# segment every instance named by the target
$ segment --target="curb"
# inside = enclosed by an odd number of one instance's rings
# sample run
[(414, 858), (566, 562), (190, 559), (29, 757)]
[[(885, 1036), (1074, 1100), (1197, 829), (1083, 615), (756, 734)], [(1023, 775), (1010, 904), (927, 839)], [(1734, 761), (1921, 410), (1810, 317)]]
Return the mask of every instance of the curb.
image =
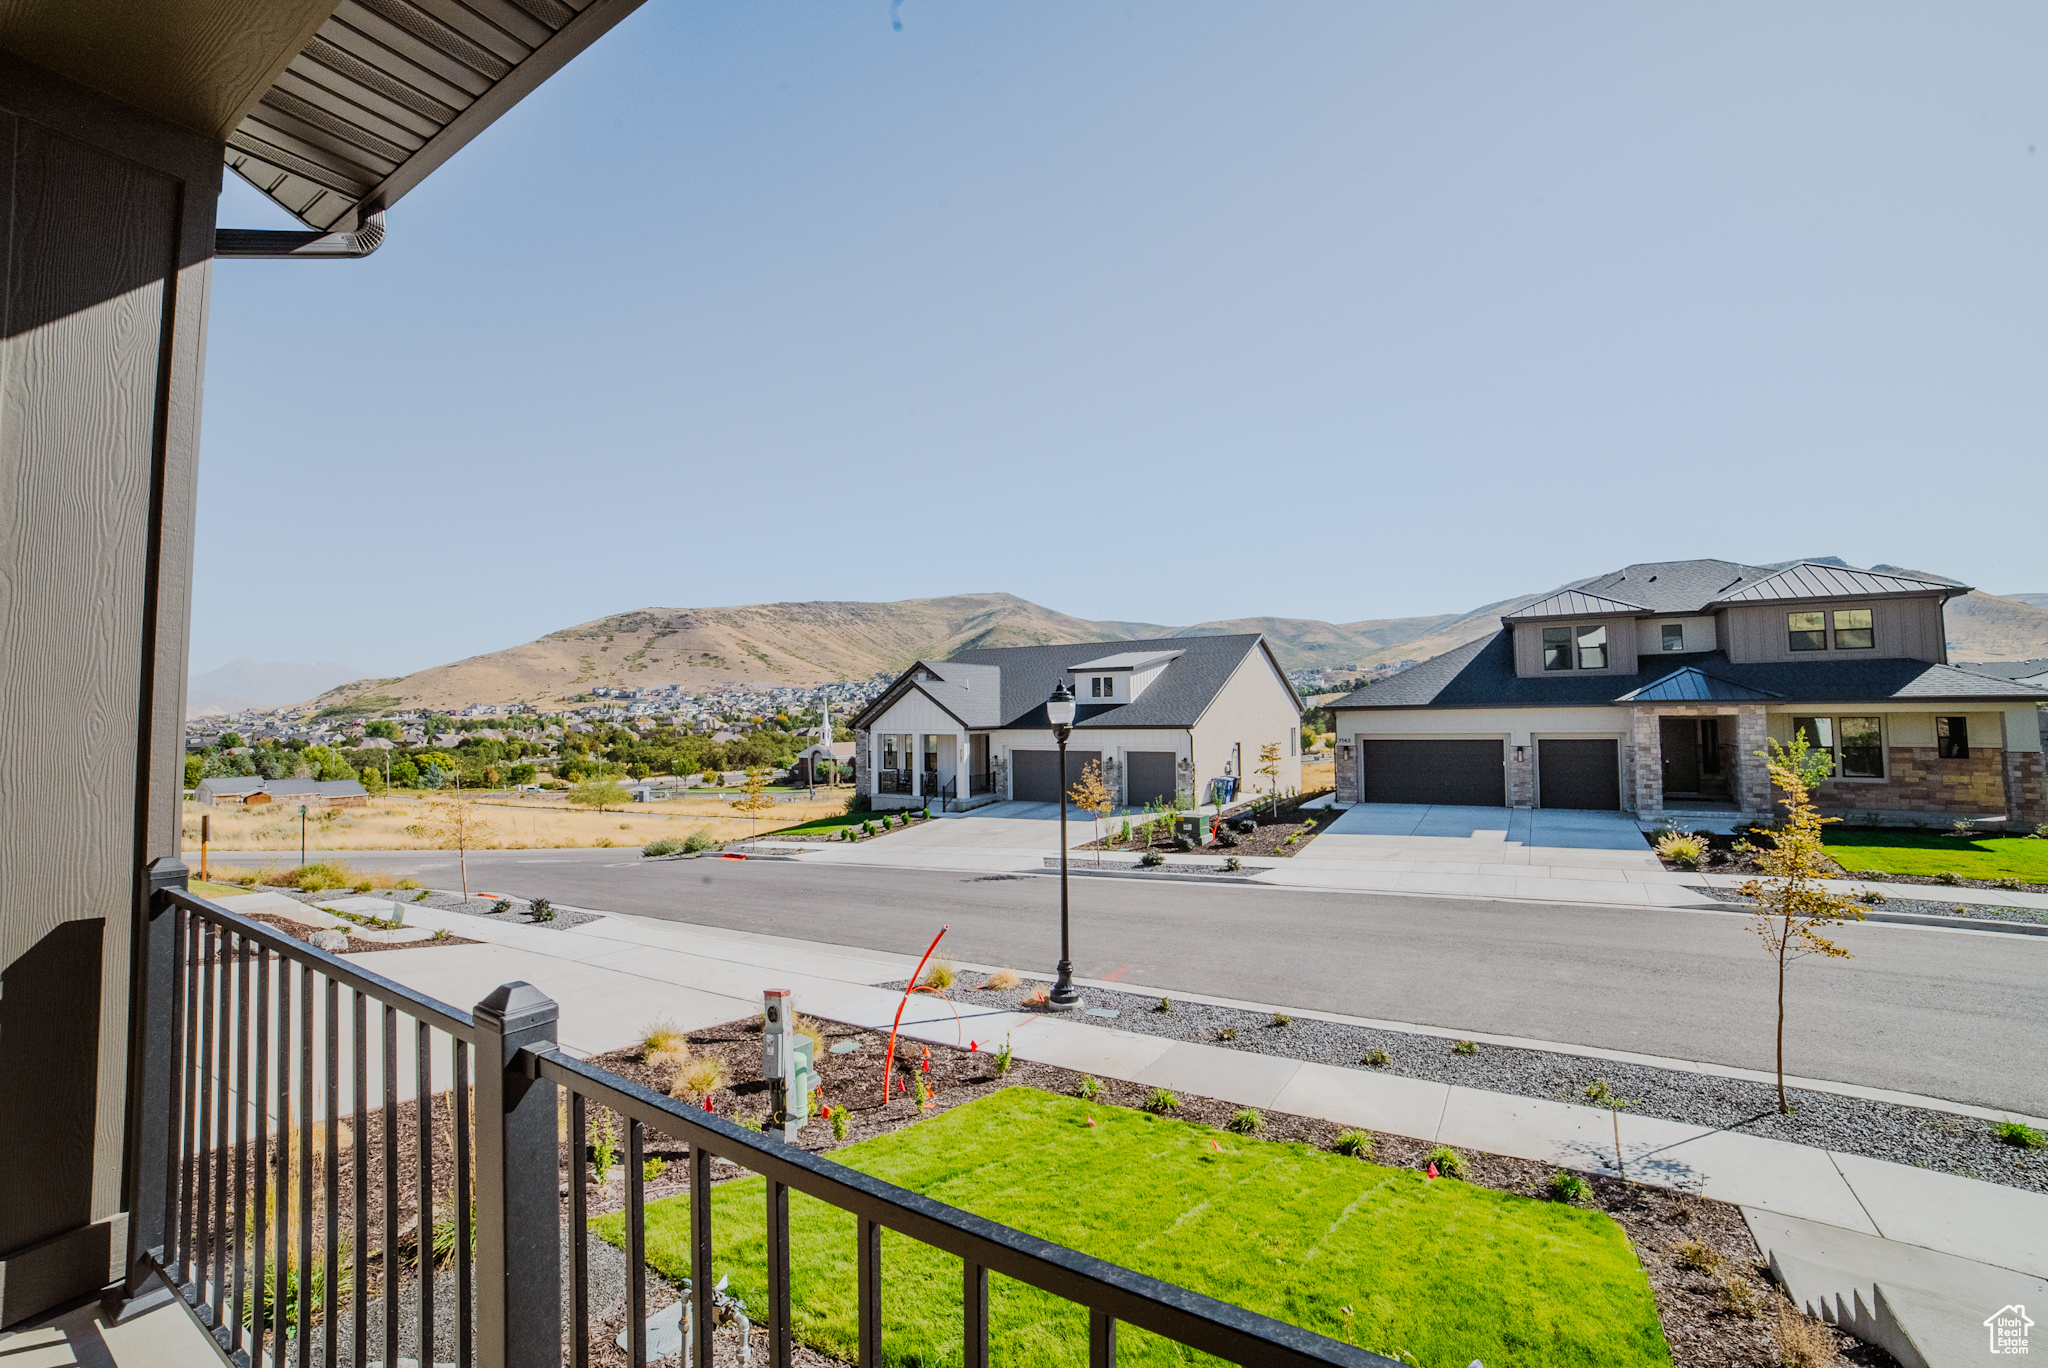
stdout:
[[(2048, 924), (2018, 922), (1994, 919), (1942, 916), (1938, 915), (1871, 910), (1865, 912), (1860, 920), (1870, 922), (1986, 931), (2035, 936), (2048, 936)], [(1723, 911), (1742, 915), (1752, 915), (1755, 908), (1715, 899), (1710, 902), (1698, 905), (1699, 910)]]

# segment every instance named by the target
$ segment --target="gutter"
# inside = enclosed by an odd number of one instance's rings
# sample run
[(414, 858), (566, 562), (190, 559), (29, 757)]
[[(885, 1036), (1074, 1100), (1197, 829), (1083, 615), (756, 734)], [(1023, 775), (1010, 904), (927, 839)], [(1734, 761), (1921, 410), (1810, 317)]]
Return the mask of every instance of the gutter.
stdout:
[(381, 244), (387, 230), (382, 209), (364, 215), (353, 232), (324, 232), (316, 230), (215, 229), (214, 257), (226, 259), (358, 259), (372, 254)]

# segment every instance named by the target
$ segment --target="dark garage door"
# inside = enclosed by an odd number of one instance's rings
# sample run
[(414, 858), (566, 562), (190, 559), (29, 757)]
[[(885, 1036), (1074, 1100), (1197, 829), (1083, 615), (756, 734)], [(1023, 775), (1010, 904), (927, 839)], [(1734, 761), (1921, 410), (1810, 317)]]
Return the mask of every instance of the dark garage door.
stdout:
[[(1012, 752), (1013, 774), (1013, 796), (1017, 801), (1058, 802), (1061, 798), (1059, 755), (1058, 751), (1035, 751), (1021, 750)], [(1100, 759), (1100, 751), (1069, 750), (1067, 754), (1067, 788), (1071, 789), (1088, 763)]]
[(1151, 802), (1171, 799), (1176, 791), (1177, 752), (1135, 752), (1127, 752), (1126, 763), (1127, 804), (1137, 808)]
[(1539, 801), (1542, 808), (1618, 810), (1620, 806), (1617, 741), (1612, 739), (1566, 740), (1538, 739)]
[(1505, 775), (1501, 740), (1359, 739), (1364, 802), (1492, 806), (1505, 806)]

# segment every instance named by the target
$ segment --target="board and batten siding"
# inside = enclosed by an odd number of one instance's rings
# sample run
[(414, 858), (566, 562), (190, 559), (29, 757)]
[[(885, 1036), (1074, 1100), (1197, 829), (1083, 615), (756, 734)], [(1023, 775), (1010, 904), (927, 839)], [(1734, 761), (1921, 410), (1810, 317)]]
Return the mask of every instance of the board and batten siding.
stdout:
[(1710, 652), (1718, 648), (1714, 617), (1708, 616), (1672, 616), (1636, 619), (1636, 646), (1639, 662), (1664, 654), (1661, 629), (1667, 624), (1676, 623), (1683, 627), (1684, 653)]
[(1600, 670), (1571, 671), (1575, 673), (1602, 675), (1634, 675), (1637, 671), (1638, 632), (1635, 619), (1630, 617), (1610, 617), (1516, 623), (1513, 628), (1517, 674), (1523, 677), (1542, 677), (1547, 673), (1562, 675), (1567, 672), (1547, 672), (1543, 669), (1542, 634), (1544, 628), (1603, 625), (1608, 629), (1608, 668)]
[[(20, 1178), (0, 1207), (0, 1323), (24, 1315), (20, 1297), (49, 1298), (80, 1277), (78, 1250), (107, 1248), (119, 1276), (123, 1262), (131, 947), (145, 868), (180, 855), (184, 707), (200, 378), (222, 145), (162, 124), (0, 53), (0, 194), (9, 227), (0, 268), (0, 744), (0, 1154), (0, 1171)], [(104, 1266), (76, 1296), (110, 1281)]]
[[(1947, 663), (1942, 598), (1935, 596), (1892, 599), (1836, 600), (1733, 605), (1719, 614), (1719, 638), (1730, 660), (1739, 663), (1824, 660), (1889, 657)], [(1874, 647), (1839, 652), (1832, 647), (1832, 613), (1839, 609), (1869, 609), (1872, 613)], [(1829, 615), (1831, 649), (1824, 651), (1794, 651), (1790, 649), (1788, 614), (1821, 610)]]

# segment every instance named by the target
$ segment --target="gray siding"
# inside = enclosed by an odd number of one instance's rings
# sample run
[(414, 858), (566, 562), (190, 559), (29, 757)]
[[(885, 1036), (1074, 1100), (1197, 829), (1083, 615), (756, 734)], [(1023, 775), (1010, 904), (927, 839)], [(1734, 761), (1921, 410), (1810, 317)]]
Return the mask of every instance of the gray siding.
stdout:
[[(1942, 598), (1931, 596), (1917, 598), (1788, 602), (1731, 606), (1718, 615), (1717, 636), (1729, 659), (1737, 663), (1836, 660), (1882, 657), (1907, 658), (1947, 664)], [(1789, 648), (1788, 613), (1819, 610), (1829, 613), (1841, 608), (1872, 610), (1875, 646), (1870, 650), (1795, 652)]]
[(1637, 671), (1638, 630), (1635, 618), (1608, 618), (1544, 621), (1515, 624), (1513, 630), (1517, 674), (1526, 677), (1543, 677), (1547, 674), (1542, 665), (1542, 632), (1545, 627), (1603, 625), (1608, 629), (1609, 665), (1605, 671), (1573, 671), (1569, 673), (1592, 675), (1634, 675)]

